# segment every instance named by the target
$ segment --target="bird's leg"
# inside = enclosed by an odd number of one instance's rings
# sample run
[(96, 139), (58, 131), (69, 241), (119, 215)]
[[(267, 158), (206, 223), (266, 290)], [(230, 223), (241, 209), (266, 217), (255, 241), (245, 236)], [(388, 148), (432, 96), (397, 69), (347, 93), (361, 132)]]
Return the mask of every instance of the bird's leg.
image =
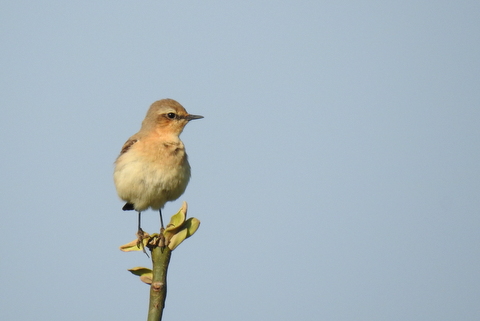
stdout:
[(148, 256), (148, 254), (147, 254), (144, 246), (143, 241), (145, 237), (145, 233), (141, 227), (141, 213), (139, 210), (138, 215), (138, 222), (137, 241), (137, 246), (138, 248), (142, 248), (143, 252)]
[(161, 226), (161, 230), (165, 229), (164, 228), (162, 213), (161, 209), (159, 209), (160, 220)]
[(160, 232), (159, 236), (158, 245), (159, 246), (163, 248), (166, 244), (165, 243), (165, 238), (163, 233), (165, 229), (164, 230), (164, 225), (163, 220), (162, 213), (161, 209), (159, 209), (160, 221), (161, 225)]

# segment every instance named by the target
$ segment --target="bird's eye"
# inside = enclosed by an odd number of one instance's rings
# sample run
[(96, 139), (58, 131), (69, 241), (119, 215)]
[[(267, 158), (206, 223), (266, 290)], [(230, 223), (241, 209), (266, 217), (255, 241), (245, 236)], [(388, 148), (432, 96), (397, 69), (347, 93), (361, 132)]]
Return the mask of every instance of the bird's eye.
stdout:
[(171, 119), (175, 119), (176, 118), (176, 114), (174, 113), (169, 113), (168, 112), (167, 117)]

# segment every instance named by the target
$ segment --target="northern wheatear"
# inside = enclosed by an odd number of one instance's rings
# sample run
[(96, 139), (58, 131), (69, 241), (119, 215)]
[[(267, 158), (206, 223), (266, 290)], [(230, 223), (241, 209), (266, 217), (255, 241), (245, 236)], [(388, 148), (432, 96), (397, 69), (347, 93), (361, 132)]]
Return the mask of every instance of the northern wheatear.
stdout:
[(201, 116), (188, 114), (184, 108), (177, 102), (171, 99), (164, 99), (155, 102), (151, 105), (142, 124), (140, 131), (128, 139), (115, 162), (114, 179), (117, 192), (120, 198), (128, 203), (123, 206), (123, 211), (132, 210), (138, 211), (138, 244), (142, 242), (144, 233), (140, 226), (141, 212), (149, 208), (159, 210), (162, 230), (163, 222), (161, 210), (166, 202), (176, 200), (184, 193), (191, 175), (191, 171), (184, 145), (179, 136), (187, 123), (191, 120), (204, 118)]

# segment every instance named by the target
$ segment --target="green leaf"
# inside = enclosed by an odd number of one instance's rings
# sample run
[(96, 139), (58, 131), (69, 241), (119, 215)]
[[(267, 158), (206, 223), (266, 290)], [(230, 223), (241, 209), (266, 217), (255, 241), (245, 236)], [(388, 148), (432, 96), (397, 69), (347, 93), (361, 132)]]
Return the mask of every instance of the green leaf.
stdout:
[(152, 273), (152, 270), (144, 267), (134, 267), (136, 268), (128, 269), (132, 274), (139, 276), (140, 276), (147, 273)]
[(136, 267), (128, 270), (129, 271), (133, 274), (139, 276), (141, 281), (147, 284), (152, 284), (153, 274), (152, 270), (144, 267)]
[[(128, 243), (121, 246), (120, 245), (120, 250), (125, 252), (136, 251), (140, 251), (144, 250), (142, 248), (137, 246), (138, 239), (137, 241), (137, 239)], [(157, 234), (154, 234), (151, 236), (147, 233), (146, 232), (143, 241), (143, 246), (146, 247), (151, 237), (153, 237)]]
[(173, 250), (179, 245), (187, 238), (194, 234), (198, 228), (200, 224), (199, 220), (195, 218), (190, 218), (182, 225), (182, 229), (176, 233), (176, 234), (171, 237), (168, 243), (168, 247), (172, 250)]
[(186, 219), (187, 209), (187, 203), (183, 202), (182, 206), (178, 212), (172, 216), (170, 222), (167, 226), (163, 233), (165, 237), (175, 234), (182, 226)]

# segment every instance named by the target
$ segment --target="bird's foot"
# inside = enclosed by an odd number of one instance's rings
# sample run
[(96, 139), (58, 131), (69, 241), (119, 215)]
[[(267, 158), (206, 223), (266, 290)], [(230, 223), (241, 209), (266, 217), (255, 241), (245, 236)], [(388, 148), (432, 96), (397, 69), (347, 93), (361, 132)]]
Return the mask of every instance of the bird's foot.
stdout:
[(166, 245), (166, 240), (163, 232), (164, 232), (165, 229), (162, 227), (158, 236), (157, 242), (157, 246), (163, 249), (167, 244)]
[(143, 242), (146, 237), (146, 233), (142, 230), (144, 229), (139, 228), (136, 235), (137, 235), (137, 247), (142, 249), (144, 253), (148, 256), (149, 256), (145, 249), (144, 242)]

